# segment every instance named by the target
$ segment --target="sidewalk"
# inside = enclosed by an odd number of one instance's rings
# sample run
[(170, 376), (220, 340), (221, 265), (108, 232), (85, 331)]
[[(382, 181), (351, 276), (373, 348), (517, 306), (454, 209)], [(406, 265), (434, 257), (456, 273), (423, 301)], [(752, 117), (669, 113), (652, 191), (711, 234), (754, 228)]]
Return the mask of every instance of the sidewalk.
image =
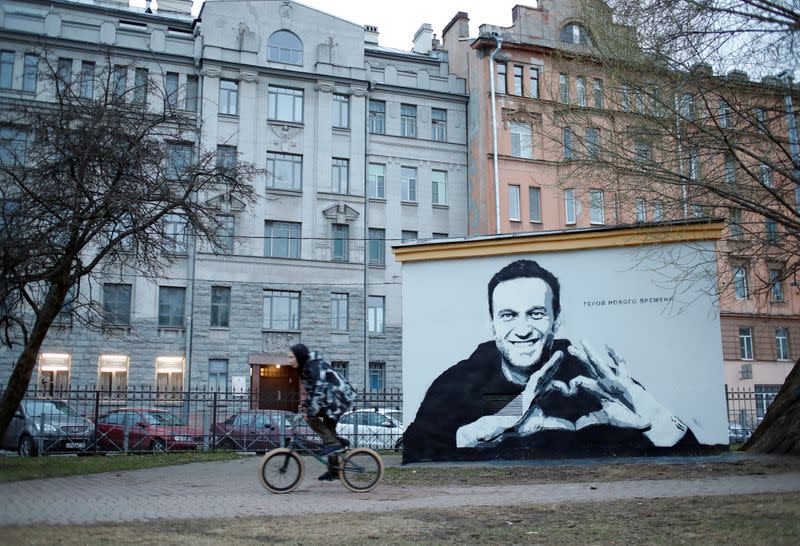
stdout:
[[(348, 491), (338, 482), (320, 483), (315, 478), (324, 468), (315, 461), (307, 460), (305, 479), (297, 491), (286, 495), (273, 495), (263, 489), (258, 480), (258, 457), (245, 457), (234, 461), (200, 463), (140, 470), (6, 483), (0, 484), (0, 525), (44, 523), (55, 524), (75, 524), (134, 521), (157, 519), (223, 518), (268, 515), (272, 516), (314, 512), (380, 512), (408, 509), (595, 501), (641, 498), (656, 498), (800, 491), (800, 473), (724, 477), (690, 480), (659, 480), (482, 486), (396, 487), (380, 486), (370, 493), (356, 494)], [(520, 461), (464, 464), (476, 465), (520, 465)], [(386, 456), (388, 466), (399, 466), (399, 456)], [(591, 464), (589, 459), (563, 464)], [(426, 463), (426, 466), (443, 465), (453, 463)]]

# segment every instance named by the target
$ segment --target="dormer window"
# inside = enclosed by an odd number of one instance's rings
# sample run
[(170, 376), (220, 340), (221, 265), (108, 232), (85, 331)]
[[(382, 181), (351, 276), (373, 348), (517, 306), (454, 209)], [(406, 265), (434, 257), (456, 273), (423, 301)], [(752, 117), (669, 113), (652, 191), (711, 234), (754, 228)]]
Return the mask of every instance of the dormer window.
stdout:
[(560, 33), (559, 39), (563, 42), (574, 44), (588, 45), (592, 44), (591, 36), (587, 28), (581, 25), (574, 23), (570, 23), (563, 27)]
[(272, 34), (268, 41), (268, 60), (273, 61), (296, 65), (302, 65), (303, 48), (302, 43), (298, 36), (291, 32), (286, 30), (280, 30)]

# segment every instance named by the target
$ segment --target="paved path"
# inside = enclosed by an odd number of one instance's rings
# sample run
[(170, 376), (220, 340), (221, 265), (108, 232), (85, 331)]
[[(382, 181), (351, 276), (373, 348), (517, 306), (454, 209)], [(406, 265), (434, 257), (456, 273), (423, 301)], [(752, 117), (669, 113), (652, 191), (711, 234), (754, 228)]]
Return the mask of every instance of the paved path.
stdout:
[(0, 484), (0, 525), (40, 523), (69, 524), (134, 521), (164, 518), (172, 519), (296, 514), (303, 512), (376, 512), (407, 509), (547, 503), (575, 501), (602, 501), (639, 498), (656, 498), (800, 491), (800, 473), (788, 474), (725, 477), (689, 480), (628, 481), (490, 486), (380, 487), (367, 494), (350, 493), (339, 482), (321, 483), (314, 478), (323, 470), (315, 461), (307, 461), (306, 478), (297, 491), (286, 495), (274, 495), (263, 489), (257, 478), (258, 458), (248, 457), (237, 460), (60, 478), (53, 478)]

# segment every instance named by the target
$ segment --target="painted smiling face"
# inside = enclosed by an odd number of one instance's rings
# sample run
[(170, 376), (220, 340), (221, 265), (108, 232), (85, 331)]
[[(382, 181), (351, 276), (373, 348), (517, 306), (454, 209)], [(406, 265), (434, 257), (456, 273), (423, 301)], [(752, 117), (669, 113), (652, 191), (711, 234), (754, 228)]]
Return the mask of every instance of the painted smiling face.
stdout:
[(522, 370), (529, 370), (539, 364), (544, 350), (552, 344), (556, 325), (556, 318), (553, 312), (553, 296), (551, 288), (544, 280), (537, 278), (516, 278), (498, 284), (493, 293), (493, 313), (491, 327), (498, 349), (509, 364)]

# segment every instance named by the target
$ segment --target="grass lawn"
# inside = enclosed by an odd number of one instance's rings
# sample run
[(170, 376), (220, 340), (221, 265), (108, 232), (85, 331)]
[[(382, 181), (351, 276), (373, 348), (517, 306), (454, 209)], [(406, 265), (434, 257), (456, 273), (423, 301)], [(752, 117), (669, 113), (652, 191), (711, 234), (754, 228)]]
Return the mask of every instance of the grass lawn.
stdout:
[(0, 457), (0, 482), (4, 482), (42, 478), (98, 473), (110, 471), (131, 470), (199, 462), (223, 461), (237, 458), (241, 456), (233, 452), (222, 451), (212, 452), (195, 452), (156, 454), (118, 454), (107, 456), (94, 456), (78, 457), (74, 455), (35, 457), (31, 458), (11, 457)]

